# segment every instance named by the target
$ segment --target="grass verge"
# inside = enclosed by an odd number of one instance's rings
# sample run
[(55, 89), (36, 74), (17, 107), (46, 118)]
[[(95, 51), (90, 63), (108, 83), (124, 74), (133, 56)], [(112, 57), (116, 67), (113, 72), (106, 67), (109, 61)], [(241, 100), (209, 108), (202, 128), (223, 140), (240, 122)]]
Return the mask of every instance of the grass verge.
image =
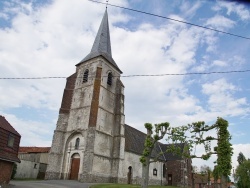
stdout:
[[(134, 185), (122, 184), (99, 184), (95, 185), (91, 185), (90, 188), (139, 188), (142, 186), (138, 185)], [(149, 186), (149, 188), (176, 188), (178, 187), (172, 186)]]

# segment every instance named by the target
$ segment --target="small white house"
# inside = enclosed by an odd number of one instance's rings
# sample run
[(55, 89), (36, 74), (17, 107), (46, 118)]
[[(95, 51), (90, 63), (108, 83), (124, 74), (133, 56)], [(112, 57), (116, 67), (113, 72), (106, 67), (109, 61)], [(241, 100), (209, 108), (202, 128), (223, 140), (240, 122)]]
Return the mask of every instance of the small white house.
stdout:
[(21, 161), (21, 163), (17, 163), (17, 171), (15, 177), (15, 178), (26, 179), (44, 179), (46, 170), (47, 169), (48, 159), (48, 155), (50, 148), (51, 147), (20, 147), (19, 149), (18, 156)]

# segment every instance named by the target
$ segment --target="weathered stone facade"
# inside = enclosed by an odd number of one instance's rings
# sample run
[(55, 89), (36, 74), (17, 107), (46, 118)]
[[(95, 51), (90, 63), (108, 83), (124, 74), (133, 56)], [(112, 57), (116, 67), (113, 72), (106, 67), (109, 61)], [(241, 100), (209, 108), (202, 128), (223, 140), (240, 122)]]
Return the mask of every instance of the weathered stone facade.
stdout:
[[(49, 159), (49, 164), (46, 176), (47, 179), (68, 179), (71, 166), (71, 159), (74, 154), (79, 154), (80, 158), (79, 175), (78, 180), (88, 182), (110, 182), (112, 178), (117, 180), (119, 166), (124, 157), (124, 96), (123, 92), (124, 88), (120, 80), (120, 72), (115, 69), (102, 57), (98, 57), (79, 65), (76, 70), (76, 79), (69, 78), (66, 85), (64, 96), (62, 103), (56, 129), (54, 134), (52, 146)], [(83, 83), (83, 77), (85, 69), (89, 71), (88, 81)], [(107, 85), (108, 73), (111, 72), (113, 76), (112, 81), (112, 85)], [(76, 139), (80, 139), (79, 147), (75, 148)], [(65, 100), (72, 100), (69, 111), (67, 108), (68, 101)], [(72, 84), (68, 82), (75, 82), (73, 90), (68, 86)], [(66, 93), (71, 89), (72, 94)]]

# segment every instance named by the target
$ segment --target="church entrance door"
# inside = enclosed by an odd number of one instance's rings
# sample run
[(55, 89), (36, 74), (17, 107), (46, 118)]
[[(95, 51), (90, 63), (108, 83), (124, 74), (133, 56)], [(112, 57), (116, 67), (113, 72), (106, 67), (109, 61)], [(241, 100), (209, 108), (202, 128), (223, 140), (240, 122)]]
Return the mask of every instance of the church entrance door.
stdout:
[(78, 180), (79, 167), (80, 163), (80, 158), (72, 158), (71, 166), (70, 177), (69, 179), (74, 180)]

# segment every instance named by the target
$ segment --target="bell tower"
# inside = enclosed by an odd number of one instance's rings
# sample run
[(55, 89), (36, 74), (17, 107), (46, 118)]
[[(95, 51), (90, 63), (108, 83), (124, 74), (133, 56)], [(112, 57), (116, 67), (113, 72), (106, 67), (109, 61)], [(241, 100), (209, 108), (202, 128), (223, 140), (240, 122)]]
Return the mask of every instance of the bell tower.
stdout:
[(90, 53), (76, 65), (76, 72), (68, 77), (63, 97), (56, 128), (54, 133), (51, 150), (50, 150), (48, 167), (46, 173), (46, 179), (76, 179), (85, 182), (117, 182), (122, 169), (122, 165), (124, 158), (124, 99), (124, 87), (120, 79), (122, 72), (114, 61), (112, 57), (108, 18), (107, 10), (106, 9), (101, 23)]

